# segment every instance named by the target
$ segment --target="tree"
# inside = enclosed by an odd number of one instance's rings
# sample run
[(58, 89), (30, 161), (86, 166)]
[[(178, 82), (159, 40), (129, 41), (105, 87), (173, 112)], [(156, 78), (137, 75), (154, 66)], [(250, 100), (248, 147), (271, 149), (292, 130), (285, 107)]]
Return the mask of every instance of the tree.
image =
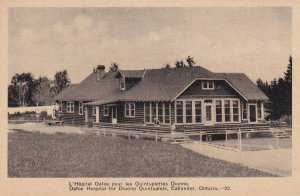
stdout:
[(70, 78), (69, 80), (67, 70), (62, 70), (64, 71), (60, 71), (56, 72), (54, 79), (54, 90), (55, 94), (58, 94), (59, 93), (70, 84)]
[(193, 58), (193, 57), (188, 56), (186, 59), (186, 61), (189, 67), (193, 67), (196, 63)]
[(119, 70), (119, 65), (115, 62), (113, 63), (112, 63), (109, 69), (109, 72), (115, 73), (116, 72)]
[(33, 94), (35, 90), (35, 81), (33, 75), (30, 73), (24, 73), (20, 74), (15, 74), (12, 78), (11, 83), (8, 88), (8, 103), (12, 105), (13, 106), (19, 106), (34, 105), (33, 96)]
[(287, 71), (283, 74), (285, 75), (284, 80), (288, 83), (292, 84), (292, 56), (290, 56), (289, 59), (289, 63), (287, 67)]
[(175, 64), (176, 69), (177, 68), (182, 67), (186, 67), (185, 63), (182, 61), (176, 61)]
[(34, 102), (38, 105), (48, 105), (53, 103), (53, 99), (52, 99), (55, 94), (53, 87), (53, 81), (50, 80), (46, 77), (39, 77), (39, 78), (36, 83), (36, 88), (33, 97)]
[(171, 68), (170, 64), (168, 63), (164, 65), (164, 68)]
[(280, 118), (284, 115), (286, 115), (290, 116), (292, 113), (292, 58), (290, 55), (289, 59), (289, 63), (287, 67), (287, 71), (284, 74), (284, 78), (280, 77), (278, 79), (274, 78), (270, 83), (269, 85), (267, 81), (265, 83), (260, 79), (259, 78), (256, 82), (258, 87), (269, 97), (270, 101), (269, 110), (270, 108), (270, 118), (275, 120)]

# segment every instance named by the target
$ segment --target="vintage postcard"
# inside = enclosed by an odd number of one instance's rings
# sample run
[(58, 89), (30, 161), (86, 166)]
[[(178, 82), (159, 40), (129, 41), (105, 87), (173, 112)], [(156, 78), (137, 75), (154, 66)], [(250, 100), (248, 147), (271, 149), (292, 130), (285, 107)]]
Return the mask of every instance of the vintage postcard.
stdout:
[(238, 3), (182, 2), (130, 1), (114, 2), (105, 1), (93, 2), (72, 1), (54, 2), (35, 2), (5, 1), (1, 4), (1, 37), (0, 42), (4, 49), (1, 54), (1, 182), (3, 195), (39, 195), (44, 194), (73, 195), (130, 195), (134, 194), (199, 195), (299, 195), (299, 141), (297, 109), (298, 80), (297, 72), (299, 61), (299, 3), (293, 2)]

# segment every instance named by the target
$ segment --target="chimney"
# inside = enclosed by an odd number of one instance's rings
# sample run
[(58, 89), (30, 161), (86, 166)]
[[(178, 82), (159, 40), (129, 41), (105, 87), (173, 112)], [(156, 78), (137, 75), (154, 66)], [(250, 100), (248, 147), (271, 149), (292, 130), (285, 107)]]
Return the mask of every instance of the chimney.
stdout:
[(96, 72), (98, 75), (98, 79), (100, 79), (104, 76), (105, 70), (105, 66), (103, 65), (97, 65)]

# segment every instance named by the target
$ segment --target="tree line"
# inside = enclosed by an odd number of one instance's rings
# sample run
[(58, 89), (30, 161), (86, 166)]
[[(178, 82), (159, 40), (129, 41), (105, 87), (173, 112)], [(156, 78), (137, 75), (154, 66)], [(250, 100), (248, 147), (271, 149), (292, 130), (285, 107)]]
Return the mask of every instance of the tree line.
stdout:
[(59, 71), (55, 73), (53, 81), (47, 77), (41, 77), (35, 79), (32, 73), (27, 73), (15, 74), (12, 78), (10, 83), (8, 87), (8, 106), (11, 107), (26, 106), (49, 105), (54, 103), (53, 97), (59, 93), (70, 84), (70, 80), (68, 76), (67, 70), (62, 70), (64, 71)]
[(269, 119), (274, 120), (280, 119), (283, 115), (290, 116), (292, 115), (292, 56), (290, 56), (289, 59), (289, 63), (288, 63), (286, 72), (284, 72), (284, 76), (283, 77), (275, 78), (269, 82), (267, 81), (263, 82), (260, 78), (256, 81), (257, 85), (269, 98), (269, 104), (266, 105), (268, 110), (269, 110), (270, 116), (269, 114)]

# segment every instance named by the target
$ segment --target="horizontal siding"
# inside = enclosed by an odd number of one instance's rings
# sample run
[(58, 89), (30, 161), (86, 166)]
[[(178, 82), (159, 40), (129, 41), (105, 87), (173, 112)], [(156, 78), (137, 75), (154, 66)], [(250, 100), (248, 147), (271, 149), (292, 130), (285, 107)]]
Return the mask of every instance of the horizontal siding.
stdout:
[(83, 112), (83, 115), (79, 115), (79, 102), (77, 101), (74, 102), (74, 113), (68, 113), (67, 110), (67, 103), (68, 102), (64, 101), (62, 103), (62, 112), (59, 112), (59, 115), (61, 115), (61, 120), (62, 120), (64, 124), (77, 125), (84, 125), (85, 123), (85, 117)]
[(118, 107), (118, 110), (121, 112), (118, 112), (118, 122), (123, 123), (127, 123), (132, 124), (130, 123), (139, 124), (143, 124), (144, 122), (144, 102), (135, 102), (135, 117), (133, 118), (129, 117), (125, 117), (125, 110), (124, 105), (125, 103), (122, 104), (122, 106)]

